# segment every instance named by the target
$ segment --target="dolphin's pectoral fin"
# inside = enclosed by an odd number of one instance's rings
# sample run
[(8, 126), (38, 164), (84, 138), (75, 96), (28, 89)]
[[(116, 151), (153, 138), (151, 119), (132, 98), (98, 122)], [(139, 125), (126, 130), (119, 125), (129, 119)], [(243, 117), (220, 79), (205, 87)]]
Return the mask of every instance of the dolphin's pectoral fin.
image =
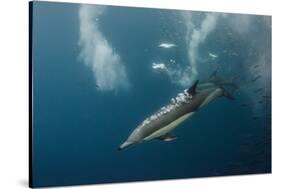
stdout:
[(174, 135), (170, 133), (166, 133), (168, 134), (165, 134), (157, 138), (158, 139), (164, 141), (168, 141), (166, 142), (171, 141), (172, 141), (176, 139), (177, 137)]

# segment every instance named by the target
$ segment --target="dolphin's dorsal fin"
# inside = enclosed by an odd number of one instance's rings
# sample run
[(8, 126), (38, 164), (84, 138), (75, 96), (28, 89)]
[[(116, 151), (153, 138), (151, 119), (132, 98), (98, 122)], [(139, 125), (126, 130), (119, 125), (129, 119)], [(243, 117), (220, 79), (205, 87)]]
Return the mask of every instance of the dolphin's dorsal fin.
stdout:
[(215, 80), (217, 77), (217, 70), (216, 70), (209, 76), (209, 80)]
[(170, 133), (167, 133), (157, 138), (160, 140), (165, 141), (172, 141), (176, 139), (177, 137), (174, 135)]
[(194, 95), (196, 92), (196, 88), (199, 81), (200, 80), (196, 80), (194, 84), (188, 89), (188, 93), (191, 95)]

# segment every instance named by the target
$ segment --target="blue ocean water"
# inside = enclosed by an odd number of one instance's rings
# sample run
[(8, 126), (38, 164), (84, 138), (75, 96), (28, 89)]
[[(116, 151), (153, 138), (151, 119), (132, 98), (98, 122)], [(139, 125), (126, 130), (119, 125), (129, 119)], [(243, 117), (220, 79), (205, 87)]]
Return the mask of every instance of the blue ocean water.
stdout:
[[(267, 16), (214, 13), (105, 6), (91, 6), (87, 11), (79, 4), (33, 2), (33, 154), (33, 185), (36, 187), (152, 180), (264, 173), (271, 173), (271, 17)], [(239, 87), (233, 94), (237, 100), (231, 101), (222, 97), (212, 102), (182, 124), (173, 133), (179, 138), (170, 142), (155, 140), (136, 145), (123, 151), (118, 151), (117, 148), (144, 119), (169, 102), (171, 98), (190, 86), (190, 80), (208, 78), (216, 69), (221, 78), (235, 82)], [(159, 48), (160, 43), (171, 43), (177, 46), (172, 48)], [(153, 69), (152, 63), (166, 65), (164, 69)], [(82, 27), (83, 20), (89, 28)], [(86, 43), (80, 40), (86, 37)], [(93, 41), (88, 44), (87, 38)]]

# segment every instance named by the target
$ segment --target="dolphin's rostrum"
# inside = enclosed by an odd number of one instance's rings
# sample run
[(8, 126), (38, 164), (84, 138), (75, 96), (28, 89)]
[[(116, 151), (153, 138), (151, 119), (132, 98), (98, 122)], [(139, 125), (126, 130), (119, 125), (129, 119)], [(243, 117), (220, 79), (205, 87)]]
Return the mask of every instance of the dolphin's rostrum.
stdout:
[(177, 138), (170, 132), (177, 127), (181, 123), (192, 115), (198, 110), (213, 100), (220, 96), (224, 96), (230, 99), (235, 99), (217, 82), (212, 81), (199, 83), (198, 79), (188, 90), (184, 90), (184, 93), (179, 93), (176, 98), (172, 98), (170, 103), (162, 108), (158, 111), (146, 119), (133, 131), (125, 142), (117, 149), (121, 150), (131, 145), (154, 139), (158, 139), (164, 141), (171, 141)]

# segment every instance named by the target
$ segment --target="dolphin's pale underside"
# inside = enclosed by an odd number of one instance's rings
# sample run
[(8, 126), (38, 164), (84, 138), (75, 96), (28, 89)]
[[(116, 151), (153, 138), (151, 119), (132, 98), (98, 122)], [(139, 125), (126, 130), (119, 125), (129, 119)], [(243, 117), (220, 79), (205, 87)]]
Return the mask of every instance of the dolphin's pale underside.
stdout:
[[(221, 96), (225, 96), (231, 99), (233, 98), (224, 90), (224, 88), (213, 83), (203, 83), (201, 88), (197, 80), (188, 90), (186, 89), (183, 93), (179, 93), (176, 98), (172, 98), (170, 103), (162, 108), (158, 111), (146, 119), (132, 132), (128, 138), (117, 150), (121, 150), (131, 145), (154, 139), (159, 139), (165, 141), (171, 141), (177, 138), (170, 133), (184, 121), (190, 117), (198, 110), (216, 98)], [(197, 90), (197, 85), (199, 86)], [(209, 86), (207, 87), (203, 87), (204, 86)]]

